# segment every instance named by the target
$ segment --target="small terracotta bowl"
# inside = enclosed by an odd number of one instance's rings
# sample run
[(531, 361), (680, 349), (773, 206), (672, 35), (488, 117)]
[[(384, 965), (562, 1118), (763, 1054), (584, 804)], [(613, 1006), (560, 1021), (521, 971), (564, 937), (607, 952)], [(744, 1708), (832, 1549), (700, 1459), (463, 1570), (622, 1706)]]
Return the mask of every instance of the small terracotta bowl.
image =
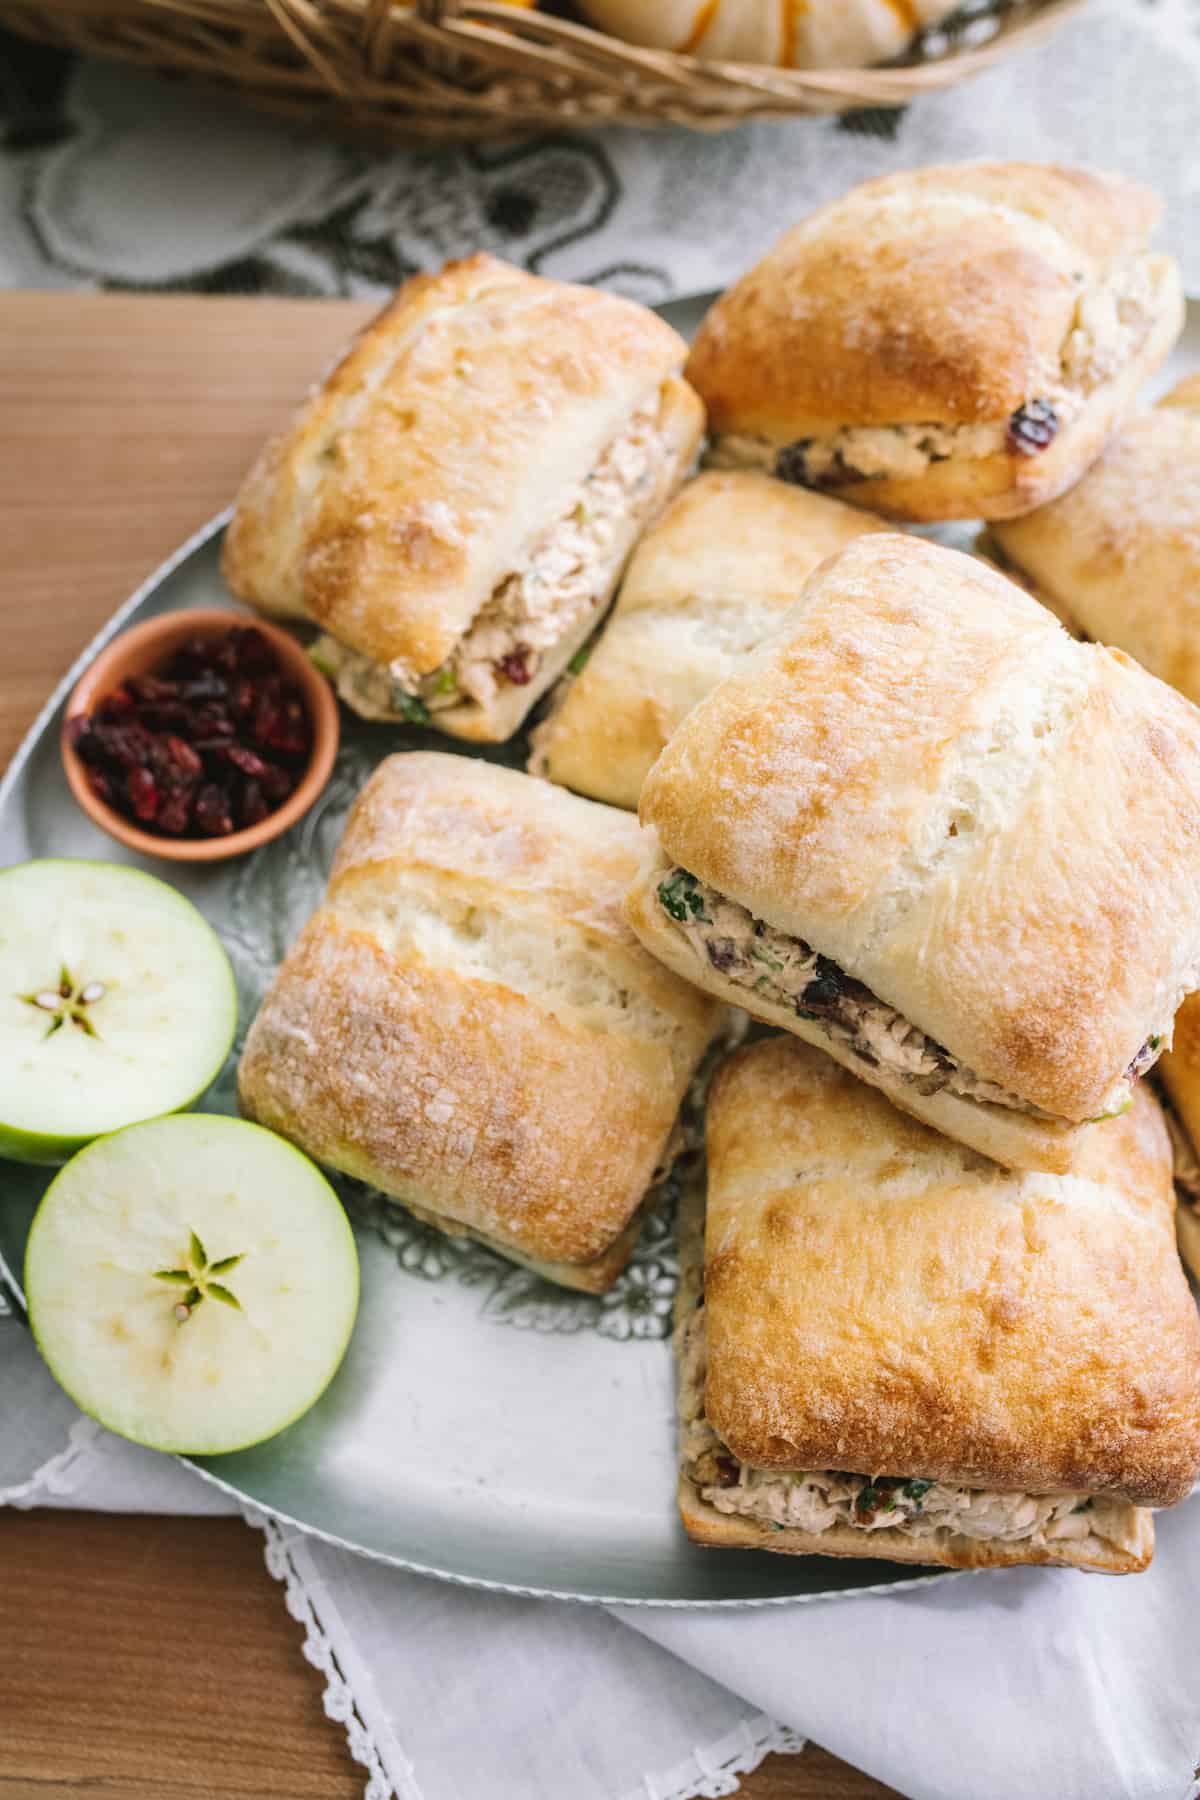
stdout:
[[(309, 809), (330, 778), (338, 746), (340, 725), (337, 701), (327, 680), (315, 669), (302, 646), (286, 632), (246, 613), (214, 608), (193, 608), (154, 617), (121, 633), (101, 651), (78, 682), (67, 704), (61, 743), (65, 773), (74, 798), (91, 819), (117, 840), (142, 854), (180, 862), (213, 862), (248, 853), (283, 833)], [(215, 636), (243, 624), (252, 624), (271, 644), (287, 677), (299, 688), (312, 724), (313, 746), (307, 770), (288, 800), (255, 825), (222, 837), (194, 839), (169, 837), (144, 831), (97, 796), (89, 782), (85, 765), (67, 739), (69, 727), (80, 715), (89, 716), (96, 704), (128, 678), (148, 674), (160, 667), (183, 642), (198, 636)]]

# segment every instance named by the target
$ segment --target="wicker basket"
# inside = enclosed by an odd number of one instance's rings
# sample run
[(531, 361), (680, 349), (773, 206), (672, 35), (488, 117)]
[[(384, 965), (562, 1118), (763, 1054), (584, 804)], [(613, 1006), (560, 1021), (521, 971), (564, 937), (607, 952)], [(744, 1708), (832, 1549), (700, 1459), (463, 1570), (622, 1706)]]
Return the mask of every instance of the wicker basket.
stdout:
[(749, 118), (770, 119), (867, 107), (896, 107), (980, 72), (1014, 51), (1040, 42), (1086, 0), (999, 0), (987, 40), (978, 43), (979, 22), (962, 34), (949, 27), (905, 62), (871, 69), (802, 71), (719, 63), (633, 47), (557, 13), (519, 11), (496, 0), (399, 0), (0, 0), (0, 22), (27, 35), (81, 50), (193, 75), (235, 90), (258, 107), (322, 128), (375, 140), (460, 140), (525, 130), (615, 122), (645, 125), (672, 121), (707, 130), (723, 129)]

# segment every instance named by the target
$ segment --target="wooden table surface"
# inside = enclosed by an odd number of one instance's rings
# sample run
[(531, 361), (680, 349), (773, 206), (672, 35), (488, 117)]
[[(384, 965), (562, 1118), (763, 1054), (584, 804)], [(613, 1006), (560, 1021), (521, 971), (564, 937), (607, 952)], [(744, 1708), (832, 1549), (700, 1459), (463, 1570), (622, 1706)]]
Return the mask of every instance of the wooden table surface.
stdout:
[[(95, 629), (167, 553), (228, 501), (254, 450), (371, 308), (358, 303), (76, 295), (0, 292), (0, 629), (0, 770), (5, 765), (47, 694)], [(133, 1519), (84, 1514), (4, 1512), (0, 1522), (0, 1800), (53, 1800), (86, 1792), (111, 1800), (233, 1800), (355, 1800), (365, 1780), (345, 1748), (342, 1727), (322, 1715), (319, 1678), (300, 1655), (301, 1635), (262, 1563), (260, 1537), (236, 1520)], [(742, 1784), (747, 1800), (884, 1800), (890, 1790), (814, 1748), (797, 1757), (773, 1757)]]

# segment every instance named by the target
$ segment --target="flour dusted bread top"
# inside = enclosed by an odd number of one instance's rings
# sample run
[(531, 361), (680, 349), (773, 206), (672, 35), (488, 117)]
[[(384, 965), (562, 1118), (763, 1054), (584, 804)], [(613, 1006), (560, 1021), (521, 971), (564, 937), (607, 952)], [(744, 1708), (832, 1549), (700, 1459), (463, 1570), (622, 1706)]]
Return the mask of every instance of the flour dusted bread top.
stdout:
[(1175, 1253), (1170, 1151), (1160, 1110), (1146, 1089), (1112, 1130), (1090, 1135), (1068, 1175), (1010, 1174), (907, 1118), (823, 1055), (787, 1037), (741, 1050), (718, 1070), (709, 1099), (705, 1304), (708, 1342), (707, 1417), (737, 1457), (757, 1468), (903, 1474), (1022, 1492), (1070, 1490), (1112, 1494), (1144, 1504), (1170, 1504), (1185, 1496), (1200, 1466), (1200, 1325)]
[(1141, 254), (1161, 208), (1150, 191), (1124, 178), (1046, 164), (969, 162), (905, 172), (868, 181), (795, 227), (713, 307), (697, 336), (687, 373), (707, 403), (714, 432), (760, 432), (779, 442), (845, 424), (971, 423), (1000, 419), (1062, 380), (1062, 357), (1084, 291), (1101, 283), (1117, 262)]
[(755, 471), (711, 471), (690, 482), (641, 541), (631, 561), (615, 608), (590, 658), (538, 735), (537, 763), (553, 780), (610, 803), (634, 809), (647, 771), (686, 713), (773, 629), (818, 564), (857, 537), (884, 527), (838, 500), (798, 489)]
[(406, 282), (302, 407), (288, 430), (266, 447), (242, 487), (225, 543), (224, 572), (234, 594), (270, 612), (313, 619), (346, 645), (383, 664), (396, 660), (421, 674), (444, 662), (497, 585), (515, 570), (640, 404), (652, 402), (685, 359), (683, 339), (646, 308), (610, 294), (535, 277), (482, 253)]
[(1072, 640), (1044, 608), (984, 563), (918, 540), (889, 534), (862, 538), (817, 572), (780, 630), (688, 715), (647, 777), (640, 817), (657, 831), (661, 855), (831, 959), (979, 1075), (1058, 1117), (1081, 1120), (1096, 1116), (1147, 1038), (1164, 1031), (1200, 969), (1200, 714), (1122, 654)]
[(1070, 617), (1087, 637), (1118, 646), (1194, 702), (1200, 700), (1200, 391), (1195, 391), (1196, 407), (1187, 406), (1187, 393), (1131, 420), (1069, 493), (1023, 518), (995, 525), (992, 532), (1007, 559)]
[(417, 753), (390, 757), (374, 774), (351, 814), (323, 904), (293, 947), (250, 1030), (239, 1074), (244, 1110), (324, 1161), (531, 1260), (583, 1265), (601, 1256), (629, 1225), (667, 1143), (684, 1090), (715, 1025), (717, 1008), (646, 955), (620, 918), (620, 896), (638, 862), (638, 827), (629, 815), (576, 798), (519, 773), (461, 757)]

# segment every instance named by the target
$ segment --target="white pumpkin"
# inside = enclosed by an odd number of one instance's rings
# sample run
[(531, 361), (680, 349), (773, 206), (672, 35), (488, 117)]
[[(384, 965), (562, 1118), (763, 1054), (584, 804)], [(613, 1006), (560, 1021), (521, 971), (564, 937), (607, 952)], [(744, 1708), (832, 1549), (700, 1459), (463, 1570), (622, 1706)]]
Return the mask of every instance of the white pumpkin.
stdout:
[(950, 14), (961, 0), (579, 0), (583, 13), (593, 24), (633, 44), (695, 55), (699, 58), (800, 68), (857, 67), (884, 60), (903, 51), (918, 30)]

